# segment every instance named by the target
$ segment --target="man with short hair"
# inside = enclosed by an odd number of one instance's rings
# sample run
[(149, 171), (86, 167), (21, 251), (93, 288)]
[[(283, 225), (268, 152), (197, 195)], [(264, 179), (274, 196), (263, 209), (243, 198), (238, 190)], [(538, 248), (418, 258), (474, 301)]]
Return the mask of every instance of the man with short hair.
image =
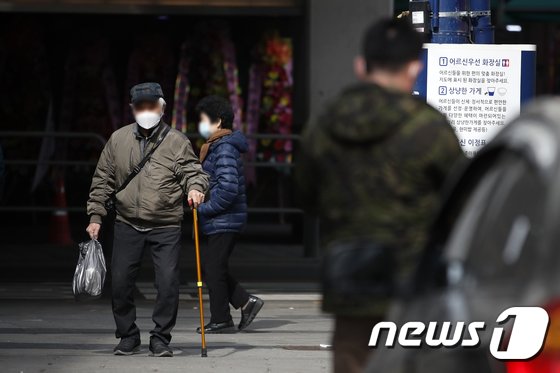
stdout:
[[(152, 318), (155, 324), (151, 334), (149, 349), (153, 356), (173, 356), (172, 351), (169, 347), (172, 329), (176, 322), (179, 298), (179, 258), (184, 195), (196, 207), (204, 201), (204, 194), (208, 187), (208, 177), (194, 153), (190, 141), (179, 131), (172, 129), (161, 120), (166, 106), (160, 85), (156, 83), (142, 83), (131, 88), (131, 107), (136, 121), (114, 132), (102, 152), (93, 176), (87, 210), (90, 220), (87, 231), (92, 239), (97, 239), (103, 217), (107, 215), (106, 202), (112, 200), (116, 210), (112, 263), (112, 296), (113, 312), (116, 324), (116, 337), (122, 339), (113, 351), (117, 355), (130, 355), (140, 350), (140, 332), (136, 324), (136, 310), (133, 297), (136, 277), (140, 267), (144, 248), (151, 249), (155, 272), (155, 286), (158, 292)], [(128, 178), (135, 168), (138, 172), (132, 179)], [(149, 157), (143, 167), (139, 166), (145, 157)]]
[(397, 284), (405, 281), (411, 274), (427, 236), (430, 224), (438, 206), (442, 184), (452, 166), (462, 155), (457, 139), (443, 115), (410, 93), (422, 67), (419, 57), (422, 49), (422, 37), (406, 21), (386, 19), (372, 25), (367, 31), (363, 40), (362, 55), (355, 60), (355, 72), (361, 82), (344, 90), (307, 131), (302, 142), (302, 156), (298, 161), (298, 177), (306, 205), (318, 212), (326, 251), (323, 270), (324, 310), (335, 314), (336, 320), (333, 342), (335, 372), (362, 372), (369, 354), (368, 340), (373, 326), (383, 318)]

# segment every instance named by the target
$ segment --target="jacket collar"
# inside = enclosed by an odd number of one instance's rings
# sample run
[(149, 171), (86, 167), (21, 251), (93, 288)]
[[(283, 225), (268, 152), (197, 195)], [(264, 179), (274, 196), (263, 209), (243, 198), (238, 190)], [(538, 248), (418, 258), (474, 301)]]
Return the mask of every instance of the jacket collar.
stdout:
[(220, 129), (212, 135), (202, 147), (201, 146), (200, 154), (199, 158), (201, 163), (203, 162), (207, 155), (210, 147), (212, 144), (218, 142), (224, 137), (232, 134), (232, 130), (230, 129)]
[[(163, 121), (160, 121), (152, 130), (147, 138), (147, 140), (151, 140), (156, 137), (158, 137), (155, 135), (160, 133), (165, 124)], [(145, 138), (142, 134), (139, 129), (139, 125), (136, 123), (134, 123), (133, 128), (133, 133), (137, 139), (145, 139)]]

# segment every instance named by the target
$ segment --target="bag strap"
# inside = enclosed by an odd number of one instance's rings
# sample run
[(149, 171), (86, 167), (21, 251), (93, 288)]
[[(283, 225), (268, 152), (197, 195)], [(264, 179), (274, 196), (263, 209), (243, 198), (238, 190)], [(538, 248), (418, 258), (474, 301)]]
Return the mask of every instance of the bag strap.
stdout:
[(111, 195), (111, 199), (117, 194), (126, 188), (131, 181), (137, 176), (156, 150), (163, 141), (170, 130), (171, 129), (168, 125), (164, 124), (165, 128), (161, 132), (155, 144), (152, 148), (144, 157), (134, 168), (132, 172), (129, 174), (125, 180), (118, 189), (116, 189)]

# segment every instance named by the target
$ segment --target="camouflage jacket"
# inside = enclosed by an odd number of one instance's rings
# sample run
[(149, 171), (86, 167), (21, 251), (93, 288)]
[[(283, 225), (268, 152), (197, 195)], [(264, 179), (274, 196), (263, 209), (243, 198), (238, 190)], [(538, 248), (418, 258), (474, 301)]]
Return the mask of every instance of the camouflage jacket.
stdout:
[[(365, 238), (395, 249), (398, 266), (395, 270), (399, 279), (409, 274), (426, 239), (430, 224), (435, 216), (440, 199), (440, 190), (446, 176), (456, 161), (463, 156), (454, 133), (443, 115), (424, 102), (408, 94), (388, 90), (374, 84), (362, 83), (345, 90), (305, 132), (298, 166), (297, 176), (305, 207), (318, 213), (321, 223), (321, 236), (325, 248), (332, 242), (356, 238)], [(345, 304), (334, 299), (328, 294), (324, 294), (324, 310), (339, 314), (348, 315), (367, 315), (383, 313), (385, 306), (366, 299), (360, 304)]]

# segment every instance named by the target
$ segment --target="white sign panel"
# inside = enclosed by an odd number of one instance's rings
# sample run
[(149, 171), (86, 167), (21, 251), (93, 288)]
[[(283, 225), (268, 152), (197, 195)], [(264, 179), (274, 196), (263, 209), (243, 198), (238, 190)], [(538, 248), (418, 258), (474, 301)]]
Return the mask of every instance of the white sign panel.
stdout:
[(486, 45), (464, 44), (427, 44), (428, 57), (426, 101), (446, 115), (456, 133), (462, 148), (467, 156), (473, 156), (501, 130), (511, 120), (520, 114), (521, 82), (521, 51), (526, 50), (535, 50), (535, 46), (519, 45)]

